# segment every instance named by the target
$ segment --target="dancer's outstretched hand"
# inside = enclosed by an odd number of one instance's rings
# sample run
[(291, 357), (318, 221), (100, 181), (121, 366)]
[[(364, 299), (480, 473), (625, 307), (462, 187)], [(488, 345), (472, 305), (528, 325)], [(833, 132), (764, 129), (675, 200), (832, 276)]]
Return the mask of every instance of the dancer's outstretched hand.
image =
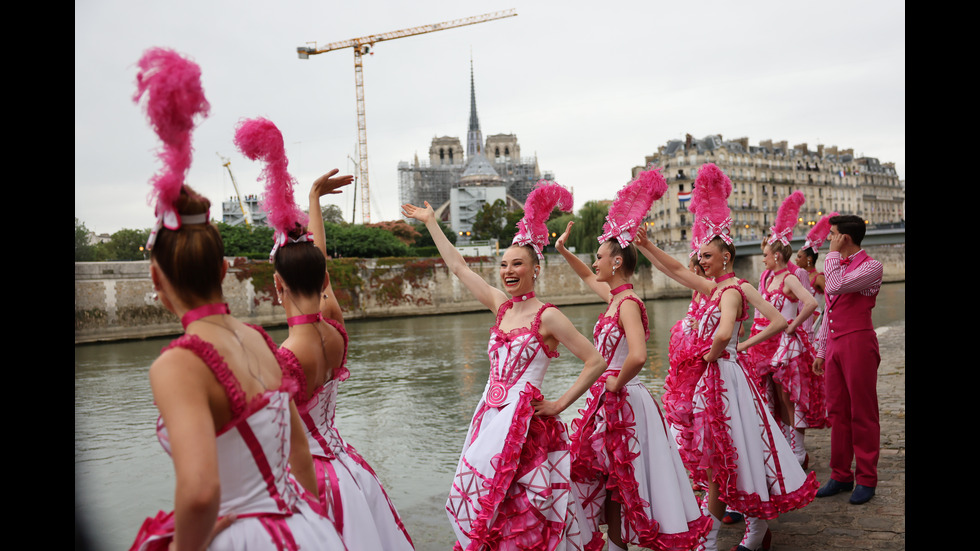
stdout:
[(638, 230), (634, 239), (634, 242), (638, 248), (639, 247), (647, 248), (649, 241), (647, 235), (647, 230), (645, 226), (641, 226)]
[(556, 249), (560, 252), (566, 250), (566, 243), (568, 238), (570, 234), (570, 231), (575, 221), (569, 221), (565, 230), (557, 239), (555, 242)]
[(536, 416), (552, 416), (560, 414), (562, 410), (557, 404), (556, 402), (548, 401), (532, 401), (531, 404), (533, 406)]
[(421, 208), (410, 204), (406, 204), (402, 205), (402, 211), (405, 216), (416, 219), (424, 223), (425, 223), (434, 218), (434, 212), (430, 204), (426, 201), (424, 202), (425, 208)]
[(327, 194), (341, 194), (339, 188), (353, 183), (353, 175), (347, 175), (334, 177), (339, 171), (339, 169), (333, 169), (316, 180), (311, 187), (310, 196), (316, 198), (320, 197)]

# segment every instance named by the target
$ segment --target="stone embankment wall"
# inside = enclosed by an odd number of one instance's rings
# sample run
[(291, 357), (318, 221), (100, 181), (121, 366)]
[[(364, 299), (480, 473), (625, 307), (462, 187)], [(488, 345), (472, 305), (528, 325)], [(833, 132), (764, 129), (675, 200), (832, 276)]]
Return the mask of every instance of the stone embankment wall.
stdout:
[[(448, 270), (439, 258), (431, 259), (344, 259), (332, 261), (329, 266), (333, 286), (347, 318), (410, 316), (453, 313), (479, 310), (483, 308)], [(181, 330), (179, 320), (157, 301), (149, 275), (149, 261), (131, 262), (80, 262), (75, 264), (75, 343), (179, 334)], [(253, 263), (240, 259), (229, 259), (229, 272), (223, 284), (223, 292), (233, 314), (244, 321), (262, 325), (284, 325), (286, 312), (275, 301), (271, 266), (266, 262)], [(547, 255), (536, 285), (536, 293), (544, 300), (560, 305), (599, 302), (559, 255)], [(635, 291), (645, 299), (688, 296), (689, 291), (658, 271), (644, 267), (634, 277)], [(905, 246), (901, 245), (870, 248), (869, 253), (885, 265), (885, 282), (905, 281)], [(761, 254), (736, 258), (736, 273), (751, 282), (757, 282), (762, 266)], [(490, 284), (499, 287), (498, 263), (494, 258), (471, 259), (470, 267)], [(685, 265), (688, 260), (686, 251), (678, 251), (672, 254)], [(587, 263), (592, 262), (586, 255), (580, 255)], [(822, 254), (817, 265), (822, 265)]]

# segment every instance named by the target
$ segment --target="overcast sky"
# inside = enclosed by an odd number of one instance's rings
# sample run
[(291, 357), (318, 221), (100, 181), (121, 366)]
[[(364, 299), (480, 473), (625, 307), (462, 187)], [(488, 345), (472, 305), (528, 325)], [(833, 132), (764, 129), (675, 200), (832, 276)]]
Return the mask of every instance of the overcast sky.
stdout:
[[(458, 136), (464, 144), (469, 112), (470, 55), (474, 62), (478, 112), (483, 134), (515, 133), (525, 156), (537, 155), (540, 167), (554, 173), (558, 182), (574, 189), (577, 206), (591, 199), (609, 199), (629, 178), (631, 169), (668, 140), (719, 133), (726, 138), (749, 137), (751, 145), (765, 139), (851, 148), (858, 154), (896, 163), (899, 177), (905, 179), (905, 3), (889, 1), (761, 2), (610, 2), (509, 0), (501, 2), (358, 0), (353, 2), (174, 0), (155, 2), (124, 0), (75, 0), (75, 216), (99, 234), (152, 225), (152, 208), (147, 205), (148, 181), (160, 166), (154, 153), (159, 142), (134, 102), (136, 62), (146, 48), (164, 45), (189, 56), (199, 63), (211, 112), (194, 133), (195, 158), (187, 182), (213, 200), (212, 216), (220, 216), (220, 203), (234, 192), (218, 154), (227, 157), (243, 194), (262, 192), (257, 178), (262, 166), (239, 155), (232, 142), (235, 125), (240, 118), (263, 116), (275, 122), (284, 135), (292, 173), (300, 183), (301, 199), (315, 177), (334, 167), (353, 174), (357, 139), (353, 55), (349, 48), (298, 60), (295, 49), (309, 42), (327, 43), (516, 7), (519, 16), (380, 43), (364, 63), (372, 222), (398, 217), (397, 163), (425, 157), (433, 136)], [(352, 194), (330, 197), (350, 215)]]

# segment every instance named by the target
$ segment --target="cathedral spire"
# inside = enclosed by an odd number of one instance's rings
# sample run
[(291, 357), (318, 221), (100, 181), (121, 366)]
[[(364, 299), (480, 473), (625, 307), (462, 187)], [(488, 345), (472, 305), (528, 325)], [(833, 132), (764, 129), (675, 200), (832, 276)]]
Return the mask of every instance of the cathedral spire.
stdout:
[(469, 125), (467, 136), (467, 156), (469, 157), (481, 153), (483, 148), (482, 141), (483, 141), (478, 119), (476, 107), (474, 73), (472, 56), (471, 58), (471, 105)]

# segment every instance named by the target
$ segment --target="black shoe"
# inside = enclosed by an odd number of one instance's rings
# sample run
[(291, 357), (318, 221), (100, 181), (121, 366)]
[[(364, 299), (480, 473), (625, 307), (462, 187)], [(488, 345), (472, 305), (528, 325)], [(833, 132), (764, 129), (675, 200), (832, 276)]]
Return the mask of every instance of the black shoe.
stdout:
[(873, 498), (875, 494), (875, 487), (861, 485), (858, 484), (851, 495), (849, 502), (856, 505), (863, 504), (867, 502)]
[(738, 523), (743, 521), (744, 517), (740, 512), (732, 511), (726, 511), (726, 515), (721, 519), (724, 524), (733, 524)]
[[(832, 496), (844, 491), (851, 491), (854, 487), (854, 482), (840, 482), (831, 478), (817, 491), (816, 496), (819, 498)], [(873, 488), (872, 490), (872, 496), (873, 494)]]

